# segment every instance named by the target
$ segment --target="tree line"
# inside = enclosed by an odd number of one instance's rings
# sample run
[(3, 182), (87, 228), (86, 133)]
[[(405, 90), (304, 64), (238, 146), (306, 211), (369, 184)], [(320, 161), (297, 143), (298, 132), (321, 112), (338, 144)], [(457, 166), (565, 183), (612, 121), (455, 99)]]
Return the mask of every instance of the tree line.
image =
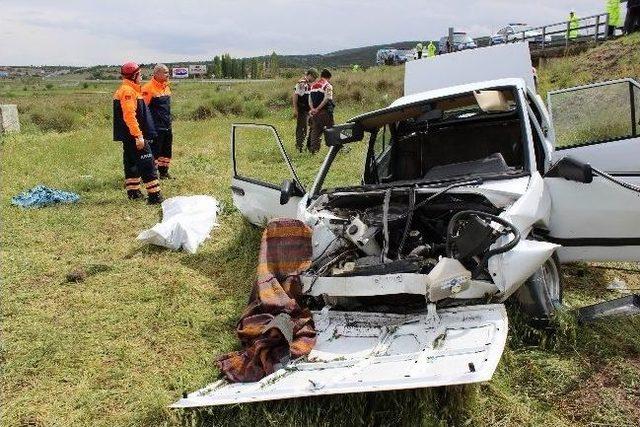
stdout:
[(278, 76), (280, 72), (278, 55), (274, 51), (269, 57), (239, 58), (233, 58), (227, 53), (220, 55), (216, 55), (213, 60), (213, 73), (216, 78), (251, 79), (273, 78)]

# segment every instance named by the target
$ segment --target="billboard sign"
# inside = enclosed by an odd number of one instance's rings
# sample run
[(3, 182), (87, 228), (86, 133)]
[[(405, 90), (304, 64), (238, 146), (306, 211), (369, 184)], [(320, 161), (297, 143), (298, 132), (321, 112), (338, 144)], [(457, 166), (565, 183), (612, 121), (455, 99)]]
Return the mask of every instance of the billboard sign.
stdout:
[(189, 73), (192, 75), (206, 75), (207, 71), (207, 66), (205, 65), (189, 65)]
[(176, 67), (172, 69), (172, 77), (180, 79), (181, 78), (188, 78), (189, 76), (189, 69), (185, 67)]

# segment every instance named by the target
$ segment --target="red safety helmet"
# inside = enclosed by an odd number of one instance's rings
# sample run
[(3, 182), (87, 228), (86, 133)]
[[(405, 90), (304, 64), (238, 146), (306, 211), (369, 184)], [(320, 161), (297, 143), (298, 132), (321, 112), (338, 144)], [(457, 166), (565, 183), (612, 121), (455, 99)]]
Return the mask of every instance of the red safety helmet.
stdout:
[(121, 72), (122, 76), (129, 78), (134, 77), (136, 73), (138, 73), (140, 69), (140, 67), (137, 63), (133, 62), (127, 62), (121, 66)]

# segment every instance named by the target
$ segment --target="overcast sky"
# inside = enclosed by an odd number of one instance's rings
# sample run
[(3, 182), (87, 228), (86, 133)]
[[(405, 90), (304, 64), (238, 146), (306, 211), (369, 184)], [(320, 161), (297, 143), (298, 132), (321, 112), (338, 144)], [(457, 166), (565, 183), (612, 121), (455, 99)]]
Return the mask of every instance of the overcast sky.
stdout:
[(603, 12), (605, 0), (538, 0), (532, 1), (500, 0), (371, 0), (365, 1), (343, 0), (318, 1), (296, 0), (213, 0), (207, 1), (185, 0), (126, 1), (116, 0), (87, 1), (73, 0), (0, 0), (0, 65), (78, 65), (119, 64), (126, 60), (145, 62), (167, 62), (185, 60), (209, 60), (216, 54), (228, 52), (235, 57), (262, 55), (275, 51), (280, 54), (326, 53), (334, 50), (407, 40), (435, 39), (445, 34), (449, 26), (468, 31), (473, 36), (489, 35), (507, 22), (525, 22), (531, 25), (541, 25), (564, 20), (572, 7), (580, 17)]

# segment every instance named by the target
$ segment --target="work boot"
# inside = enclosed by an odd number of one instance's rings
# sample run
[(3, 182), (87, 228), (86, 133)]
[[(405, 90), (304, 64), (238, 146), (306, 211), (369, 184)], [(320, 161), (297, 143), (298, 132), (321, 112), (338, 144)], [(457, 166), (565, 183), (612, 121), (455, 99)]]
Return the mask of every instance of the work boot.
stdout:
[(129, 200), (136, 200), (141, 199), (144, 197), (141, 191), (139, 190), (127, 190), (127, 195)]
[(160, 166), (162, 167), (158, 167), (159, 177), (161, 179), (172, 179), (172, 177), (169, 173), (169, 171), (168, 167)]
[(149, 205), (161, 204), (162, 203), (164, 199), (160, 191), (157, 192), (148, 194), (148, 199), (147, 201)]

